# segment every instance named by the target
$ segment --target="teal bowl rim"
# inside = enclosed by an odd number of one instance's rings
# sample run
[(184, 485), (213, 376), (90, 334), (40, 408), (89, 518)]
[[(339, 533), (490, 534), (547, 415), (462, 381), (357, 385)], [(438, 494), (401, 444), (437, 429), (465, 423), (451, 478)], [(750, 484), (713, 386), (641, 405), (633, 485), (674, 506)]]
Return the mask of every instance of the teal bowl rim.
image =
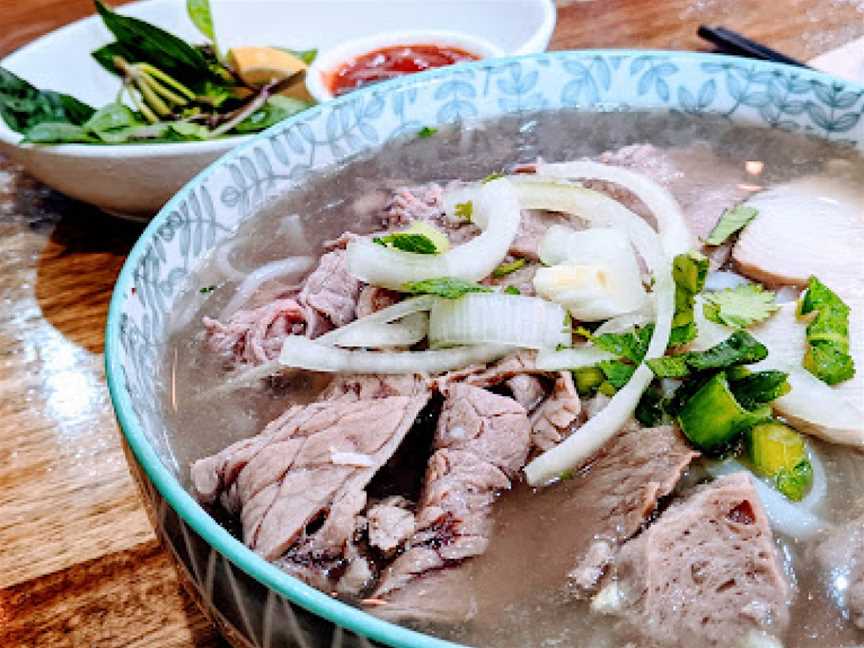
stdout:
[[(146, 245), (166, 219), (185, 197), (188, 187), (202, 183), (215, 169), (253, 146), (269, 134), (282, 131), (301, 117), (292, 117), (247, 140), (210, 164), (185, 185), (160, 211), (147, 226), (131, 250), (119, 274), (110, 303), (105, 333), (105, 370), (111, 400), (122, 432), (129, 447), (148, 478), (166, 501), (198, 535), (233, 564), (258, 582), (316, 615), (360, 635), (397, 648), (460, 648), (460, 644), (433, 637), (383, 620), (321, 592), (292, 577), (253, 552), (210, 517), (163, 465), (146, 439), (132, 409), (131, 398), (125, 388), (120, 365), (120, 317), (133, 280), (133, 270), (144, 253)], [(547, 57), (554, 58), (576, 55), (642, 55), (745, 62), (768, 70), (795, 70), (803, 77), (833, 82), (837, 79), (820, 71), (711, 53), (631, 49), (593, 49), (589, 50), (566, 50), (494, 59), (497, 64)], [(407, 87), (421, 85), (451, 75), (454, 69), (482, 68), (490, 62), (482, 60), (449, 68), (433, 70), (386, 82), (388, 87)], [(369, 87), (312, 108), (301, 115), (303, 119), (357, 98), (357, 93), (372, 93), (380, 85)], [(864, 86), (843, 80), (844, 85), (864, 90)]]

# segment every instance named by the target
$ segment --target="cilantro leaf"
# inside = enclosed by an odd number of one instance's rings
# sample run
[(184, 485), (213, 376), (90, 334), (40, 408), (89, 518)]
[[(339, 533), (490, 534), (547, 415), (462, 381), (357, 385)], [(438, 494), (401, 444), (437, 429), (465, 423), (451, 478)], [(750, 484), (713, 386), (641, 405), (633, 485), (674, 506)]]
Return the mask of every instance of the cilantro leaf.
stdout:
[(432, 136), (438, 132), (437, 128), (425, 126), (418, 131), (417, 136), (422, 139), (428, 138)]
[(492, 275), (493, 278), (501, 278), (518, 270), (527, 264), (525, 258), (520, 258), (510, 262), (502, 263), (493, 270)]
[(451, 277), (442, 277), (403, 284), (402, 291), (414, 294), (432, 294), (447, 299), (457, 299), (468, 293), (481, 292), (492, 292), (491, 288), (473, 282)]
[(412, 233), (396, 232), (380, 237), (373, 238), (374, 242), (380, 245), (397, 249), (407, 252), (422, 254), (438, 254), (438, 249), (435, 243), (427, 236), (423, 234)]
[(722, 244), (732, 235), (743, 228), (758, 215), (758, 210), (752, 207), (743, 205), (739, 205), (729, 209), (725, 210), (707, 238), (706, 243), (712, 246), (717, 246)]
[(778, 310), (779, 306), (775, 302), (775, 295), (758, 284), (751, 283), (720, 291), (707, 293), (703, 295), (705, 303), (703, 309), (705, 317), (710, 320), (733, 328), (744, 328), (765, 320)]
[(470, 200), (462, 203), (457, 203), (455, 206), (455, 215), (459, 218), (471, 222), (473, 215), (473, 202)]

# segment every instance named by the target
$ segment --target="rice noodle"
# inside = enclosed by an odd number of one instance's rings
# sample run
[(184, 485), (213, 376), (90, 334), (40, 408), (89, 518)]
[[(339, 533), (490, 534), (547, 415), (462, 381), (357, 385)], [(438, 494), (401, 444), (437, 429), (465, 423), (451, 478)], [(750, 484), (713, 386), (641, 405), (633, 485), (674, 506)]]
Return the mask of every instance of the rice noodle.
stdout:
[[(652, 211), (658, 224), (658, 232), (654, 231), (640, 218), (621, 204), (599, 193), (559, 181), (527, 176), (513, 181), (520, 193), (520, 203), (523, 208), (546, 209), (574, 214), (595, 224), (607, 224), (624, 230), (654, 275), (655, 327), (645, 357), (649, 359), (662, 356), (667, 349), (674, 311), (675, 286), (672, 277), (672, 258), (690, 248), (690, 237), (680, 207), (670, 193), (646, 177), (621, 169), (591, 162), (540, 166), (537, 171), (563, 177), (593, 178), (620, 184), (641, 199)], [(643, 363), (636, 370), (626, 385), (616, 393), (607, 406), (561, 443), (532, 460), (525, 468), (526, 479), (533, 486), (549, 483), (565, 471), (584, 463), (614, 437), (632, 415), (643, 393), (653, 379), (653, 372)]]
[(824, 498), (827, 492), (827, 477), (823, 466), (817, 455), (811, 451), (810, 458), (813, 469), (813, 486), (810, 493), (800, 502), (796, 503), (789, 500), (762, 479), (751, 473), (745, 466), (734, 460), (713, 463), (706, 468), (710, 474), (715, 477), (742, 472), (749, 472), (755, 487), (773, 529), (799, 540), (805, 540), (813, 537), (829, 524), (814, 513), (814, 509)]
[(218, 318), (224, 322), (250, 300), (250, 299), (260, 288), (264, 284), (275, 279), (293, 277), (309, 270), (314, 263), (314, 258), (307, 256), (295, 256), (271, 262), (258, 268), (243, 279), (229, 302), (221, 311)]
[(301, 336), (292, 335), (285, 339), (279, 359), (281, 366), (317, 371), (339, 373), (414, 374), (436, 374), (461, 368), (469, 365), (486, 363), (500, 358), (512, 351), (513, 347), (498, 345), (480, 345), (442, 350), (390, 352), (338, 349)]

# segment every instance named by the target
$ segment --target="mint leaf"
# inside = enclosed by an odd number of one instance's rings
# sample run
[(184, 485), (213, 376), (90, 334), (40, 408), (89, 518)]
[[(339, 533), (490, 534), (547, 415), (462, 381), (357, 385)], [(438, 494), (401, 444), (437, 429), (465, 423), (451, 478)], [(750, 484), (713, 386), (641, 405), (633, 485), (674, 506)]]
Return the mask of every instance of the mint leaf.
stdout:
[(402, 287), (402, 291), (413, 294), (432, 294), (447, 299), (457, 299), (468, 293), (483, 292), (485, 293), (493, 291), (490, 287), (481, 285), (476, 283), (456, 278), (448, 277), (441, 277), (411, 283), (407, 283)]
[(438, 132), (438, 128), (425, 126), (418, 131), (417, 136), (422, 139), (428, 138), (432, 136)]
[(521, 294), (520, 290), (516, 287), (512, 285), (510, 285), (505, 288), (503, 292), (506, 294), (513, 295), (521, 295)]
[(495, 172), (491, 173), (481, 180), (481, 183), (485, 184), (494, 180), (499, 179), (505, 177), (502, 172)]
[(373, 238), (374, 242), (380, 245), (418, 254), (437, 254), (438, 250), (437, 246), (428, 236), (421, 234), (397, 232), (380, 237)]
[(725, 242), (729, 237), (743, 228), (758, 215), (758, 210), (752, 207), (741, 205), (725, 210), (707, 238), (706, 243), (712, 246), (718, 246)]

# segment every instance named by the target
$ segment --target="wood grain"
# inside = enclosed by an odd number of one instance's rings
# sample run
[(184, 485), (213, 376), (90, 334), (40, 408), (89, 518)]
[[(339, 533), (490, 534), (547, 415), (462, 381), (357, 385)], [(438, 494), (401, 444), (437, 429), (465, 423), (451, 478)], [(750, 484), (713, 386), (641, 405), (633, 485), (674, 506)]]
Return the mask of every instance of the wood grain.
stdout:
[[(128, 472), (104, 384), (101, 355), (104, 321), (113, 281), (140, 228), (111, 218), (44, 188), (0, 156), (0, 526), (0, 646), (60, 646), (210, 648), (224, 645), (179, 587), (166, 553), (157, 545)], [(703, 49), (694, 32), (700, 22), (726, 25), (796, 57), (806, 58), (864, 33), (864, 21), (855, 1), (764, 0), (573, 0), (561, 3), (553, 48), (606, 47), (647, 47)], [(0, 0), (0, 56), (48, 30), (93, 11), (90, 0)]]

